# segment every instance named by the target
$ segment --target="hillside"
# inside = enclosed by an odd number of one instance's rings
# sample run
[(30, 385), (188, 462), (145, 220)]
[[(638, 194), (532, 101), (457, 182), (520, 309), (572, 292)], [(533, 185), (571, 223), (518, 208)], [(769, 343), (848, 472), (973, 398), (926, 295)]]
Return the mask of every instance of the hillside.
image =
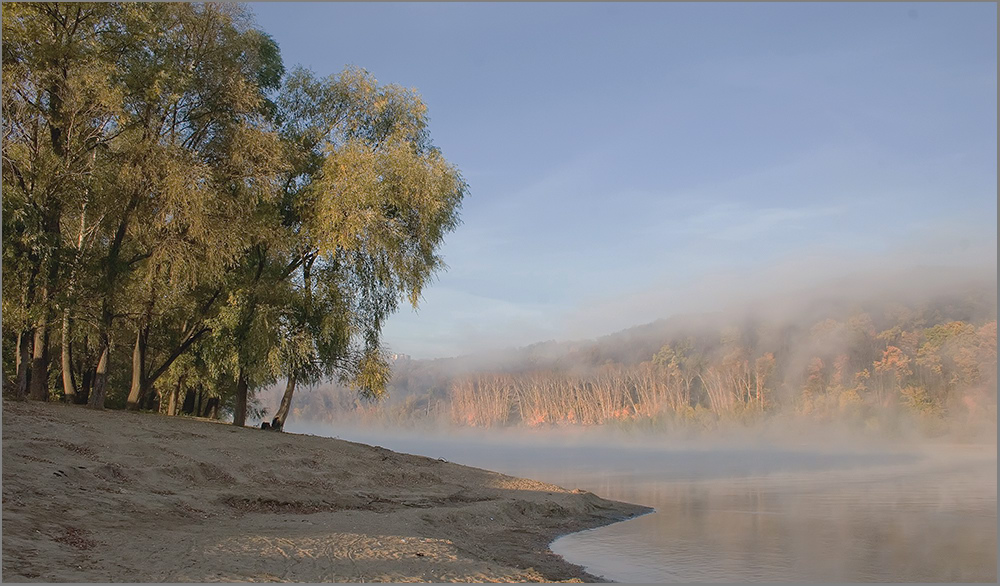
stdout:
[[(703, 428), (729, 419), (749, 423), (773, 413), (793, 413), (822, 420), (847, 419), (863, 427), (898, 428), (900, 417), (915, 418), (931, 433), (944, 433), (951, 426), (996, 424), (996, 279), (942, 270), (936, 287), (923, 282), (913, 289), (914, 276), (894, 275), (894, 285), (869, 286), (832, 281), (820, 288), (731, 306), (711, 314), (674, 316), (591, 340), (564, 342), (549, 341), (499, 352), (435, 360), (399, 360), (394, 363), (389, 398), (378, 406), (361, 401), (352, 390), (332, 383), (297, 392), (292, 416), (310, 420), (369, 419), (396, 424), (428, 421), (458, 425), (499, 425), (553, 423), (596, 423), (647, 420), (658, 426), (694, 423)], [(274, 409), (281, 392), (280, 384), (259, 396), (262, 407)]]

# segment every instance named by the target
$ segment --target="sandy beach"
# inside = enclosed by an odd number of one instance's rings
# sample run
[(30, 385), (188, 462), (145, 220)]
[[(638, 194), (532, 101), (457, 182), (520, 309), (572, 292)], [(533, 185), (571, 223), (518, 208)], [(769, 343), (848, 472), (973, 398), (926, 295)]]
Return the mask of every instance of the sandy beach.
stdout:
[(591, 581), (598, 580), (551, 553), (547, 545), (558, 535), (606, 524), (645, 512), (644, 507), (609, 501), (589, 493), (341, 440), (244, 428), (196, 419), (116, 411), (97, 412), (72, 405), (3, 402), (2, 581), (139, 582), (290, 581), (304, 582)]

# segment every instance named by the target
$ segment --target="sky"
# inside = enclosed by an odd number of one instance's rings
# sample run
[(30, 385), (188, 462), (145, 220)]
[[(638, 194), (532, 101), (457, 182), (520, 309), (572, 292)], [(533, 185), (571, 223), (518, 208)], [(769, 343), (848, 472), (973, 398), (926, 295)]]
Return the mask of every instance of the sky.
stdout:
[(447, 236), (441, 252), (448, 266), (426, 290), (417, 311), (404, 306), (384, 327), (387, 348), (419, 358), (445, 357), (554, 340), (590, 338), (684, 312), (711, 310), (710, 305), (786, 282), (818, 281), (839, 272), (902, 265), (971, 265), (996, 273), (997, 215), (997, 5), (993, 3), (252, 3), (258, 25), (278, 42), (287, 68), (300, 64), (325, 77), (355, 64), (380, 80), (416, 89), (429, 108), (431, 138), (471, 186), (462, 209), (462, 225)]

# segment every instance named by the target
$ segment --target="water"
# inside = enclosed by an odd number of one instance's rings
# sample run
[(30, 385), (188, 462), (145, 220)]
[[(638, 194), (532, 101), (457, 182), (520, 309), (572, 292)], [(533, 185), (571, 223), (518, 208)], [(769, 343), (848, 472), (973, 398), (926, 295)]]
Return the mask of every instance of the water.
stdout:
[(991, 462), (982, 460), (901, 462), (877, 467), (673, 481), (645, 481), (613, 491), (615, 498), (636, 500), (656, 508), (656, 513), (630, 522), (568, 536), (553, 542), (553, 551), (588, 568), (593, 573), (624, 582), (708, 581), (713, 582), (775, 581), (838, 582), (995, 582), (997, 557), (996, 457)]
[(300, 425), (288, 430), (333, 436), (549, 482), (568, 488), (583, 488), (604, 497), (655, 507), (656, 512), (633, 520), (562, 537), (551, 544), (554, 552), (598, 575), (619, 582), (735, 582), (758, 581), (857, 582), (997, 582), (997, 474), (995, 449), (961, 447), (879, 452), (809, 448), (790, 449), (756, 446), (676, 447), (648, 444), (613, 445), (539, 434), (435, 436), (356, 430), (338, 430)]

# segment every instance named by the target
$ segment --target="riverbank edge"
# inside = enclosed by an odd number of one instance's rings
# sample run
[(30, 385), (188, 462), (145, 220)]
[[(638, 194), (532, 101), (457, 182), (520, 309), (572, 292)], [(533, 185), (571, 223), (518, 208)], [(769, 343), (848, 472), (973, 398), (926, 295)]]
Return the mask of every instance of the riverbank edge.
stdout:
[(604, 524), (575, 531), (560, 535), (551, 540), (548, 545), (548, 550), (568, 563), (580, 569), (582, 574), (591, 579), (586, 581), (597, 583), (617, 583), (617, 581), (607, 577), (608, 576), (594, 574), (588, 571), (585, 565), (581, 564), (576, 564), (566, 559), (564, 555), (556, 553), (552, 548), (553, 544), (560, 539), (581, 533), (598, 530), (617, 523), (635, 520), (642, 517), (656, 513), (656, 509), (652, 507), (645, 507), (645, 511), (613, 522)]
[[(308, 582), (366, 579), (442, 581), (606, 581), (553, 553), (548, 546), (561, 536), (630, 519), (653, 511), (649, 507), (607, 500), (593, 494), (347, 441), (301, 434), (277, 433), (157, 414), (91, 410), (73, 405), (2, 401), (3, 460), (3, 581), (93, 581), (166, 582), (277, 579)], [(266, 540), (278, 531), (289, 544), (327, 536), (330, 542), (350, 528), (360, 538), (382, 538), (378, 548), (360, 552), (370, 558), (363, 575), (350, 574), (358, 568), (337, 573), (340, 550), (328, 543), (331, 573), (320, 574), (292, 561), (273, 561), (244, 543), (231, 569), (219, 568), (216, 558), (190, 559), (191, 552), (206, 551), (254, 535)], [(397, 535), (424, 544), (428, 553), (414, 552), (392, 540)], [(156, 536), (163, 532), (183, 536), (184, 550)], [(189, 568), (179, 572), (176, 559), (184, 559)]]

